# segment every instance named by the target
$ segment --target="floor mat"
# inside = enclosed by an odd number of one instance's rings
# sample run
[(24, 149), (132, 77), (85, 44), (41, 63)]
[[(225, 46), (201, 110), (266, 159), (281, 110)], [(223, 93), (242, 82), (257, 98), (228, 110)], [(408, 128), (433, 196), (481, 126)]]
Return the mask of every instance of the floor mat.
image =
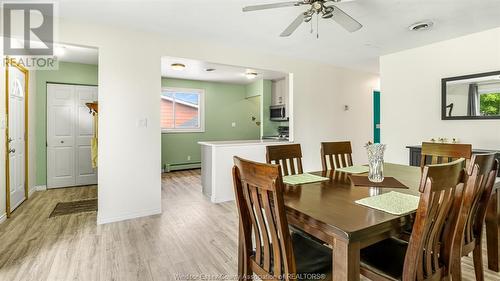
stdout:
[(49, 217), (50, 218), (52, 217), (65, 215), (81, 213), (86, 212), (93, 212), (97, 211), (97, 199), (92, 199), (88, 200), (83, 200), (67, 202), (59, 202), (51, 213)]

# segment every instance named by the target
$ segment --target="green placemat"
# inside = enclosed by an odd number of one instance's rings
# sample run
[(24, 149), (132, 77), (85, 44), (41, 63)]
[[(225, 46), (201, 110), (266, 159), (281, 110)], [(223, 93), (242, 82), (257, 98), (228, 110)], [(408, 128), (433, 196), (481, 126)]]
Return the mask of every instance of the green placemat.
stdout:
[(286, 176), (283, 177), (283, 182), (290, 185), (296, 185), (310, 183), (324, 181), (329, 180), (329, 178), (319, 176), (307, 173), (303, 173), (305, 174), (290, 175)]
[(336, 169), (336, 171), (341, 172), (343, 172), (353, 174), (360, 174), (369, 172), (369, 167), (360, 165), (356, 165), (352, 166), (341, 168)]
[(358, 204), (389, 213), (395, 215), (400, 215), (407, 214), (414, 211), (418, 208), (419, 197), (411, 195), (392, 191), (387, 193), (375, 196), (365, 198), (355, 201)]

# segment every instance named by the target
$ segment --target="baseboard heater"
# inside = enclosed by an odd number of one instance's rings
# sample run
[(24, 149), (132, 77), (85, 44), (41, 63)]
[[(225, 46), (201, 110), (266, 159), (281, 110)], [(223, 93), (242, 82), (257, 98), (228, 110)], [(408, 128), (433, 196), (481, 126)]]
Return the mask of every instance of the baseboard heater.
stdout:
[(166, 172), (176, 171), (180, 170), (193, 169), (201, 168), (201, 162), (192, 162), (188, 163), (182, 163), (166, 164), (165, 171)]

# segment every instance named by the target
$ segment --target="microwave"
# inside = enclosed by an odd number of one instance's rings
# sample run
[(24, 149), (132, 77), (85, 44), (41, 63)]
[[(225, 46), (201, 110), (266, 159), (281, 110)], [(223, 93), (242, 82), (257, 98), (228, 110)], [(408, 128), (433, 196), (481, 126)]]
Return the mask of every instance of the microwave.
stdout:
[(287, 121), (289, 120), (287, 116), (286, 107), (285, 105), (276, 105), (274, 106), (270, 106), (270, 120), (273, 121)]

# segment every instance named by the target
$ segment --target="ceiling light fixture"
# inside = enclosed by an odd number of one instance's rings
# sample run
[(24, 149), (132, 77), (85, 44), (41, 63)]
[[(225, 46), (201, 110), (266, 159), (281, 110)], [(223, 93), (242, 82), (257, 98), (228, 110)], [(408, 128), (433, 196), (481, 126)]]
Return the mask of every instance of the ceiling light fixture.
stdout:
[(171, 68), (175, 70), (183, 70), (187, 67), (184, 64), (180, 63), (173, 63), (172, 65), (171, 63)]
[(66, 48), (63, 46), (58, 46), (54, 48), (54, 54), (56, 57), (60, 57), (64, 56), (64, 55), (66, 52)]
[(258, 75), (258, 73), (254, 72), (246, 72), (245, 76), (246, 76), (247, 79), (255, 79)]
[(430, 21), (421, 21), (423, 22), (418, 22), (409, 26), (409, 30), (414, 31), (420, 31), (429, 30), (432, 26), (433, 28), (434, 23)]

